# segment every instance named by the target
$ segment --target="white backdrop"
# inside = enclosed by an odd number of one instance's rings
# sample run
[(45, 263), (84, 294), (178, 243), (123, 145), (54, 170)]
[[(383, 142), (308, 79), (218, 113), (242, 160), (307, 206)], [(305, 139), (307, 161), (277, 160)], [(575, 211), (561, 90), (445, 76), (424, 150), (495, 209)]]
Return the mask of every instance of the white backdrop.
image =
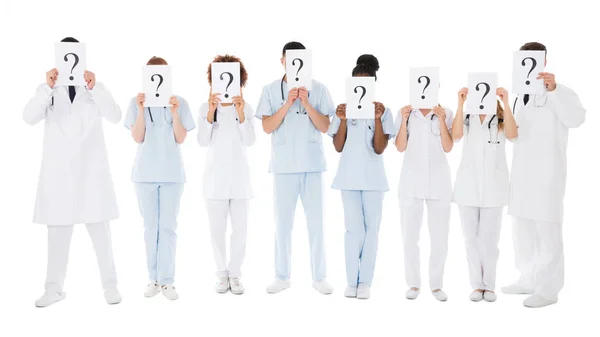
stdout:
[[(573, 0), (559, 5), (549, 1), (412, 1), (401, 5), (386, 1), (217, 1), (210, 3), (175, 1), (1, 1), (0, 6), (1, 63), (3, 67), (0, 94), (5, 106), (0, 131), (1, 190), (0, 279), (0, 336), (96, 336), (136, 334), (143, 336), (234, 335), (308, 335), (320, 336), (461, 334), (522, 335), (528, 333), (596, 335), (598, 262), (600, 228), (597, 213), (598, 151), (588, 152), (598, 144), (596, 103), (598, 71), (594, 65), (599, 49), (592, 33), (600, 28), (589, 2)], [(326, 236), (329, 280), (335, 285), (334, 295), (324, 297), (311, 288), (307, 235), (302, 209), (298, 207), (294, 236), (292, 288), (278, 295), (266, 295), (265, 286), (273, 277), (272, 179), (267, 172), (271, 143), (257, 122), (258, 140), (249, 153), (256, 196), (252, 202), (244, 280), (248, 292), (242, 296), (214, 294), (214, 268), (201, 186), (205, 151), (198, 146), (194, 130), (182, 147), (188, 178), (180, 212), (176, 284), (181, 298), (173, 303), (160, 296), (147, 300), (142, 294), (147, 281), (141, 219), (130, 177), (136, 146), (124, 126), (105, 123), (107, 145), (121, 216), (112, 226), (115, 253), (123, 304), (108, 306), (104, 302), (91, 243), (82, 226), (74, 233), (66, 285), (67, 300), (46, 309), (34, 309), (33, 301), (43, 293), (46, 262), (46, 229), (31, 222), (42, 148), (43, 123), (32, 128), (22, 121), (22, 110), (49, 69), (54, 68), (54, 42), (70, 35), (87, 44), (88, 67), (112, 92), (124, 113), (130, 98), (141, 91), (140, 69), (152, 55), (166, 58), (174, 72), (173, 92), (186, 98), (195, 110), (208, 97), (207, 68), (214, 55), (228, 53), (241, 57), (250, 75), (244, 98), (255, 108), (263, 85), (281, 77), (284, 71), (279, 62), (282, 45), (296, 39), (313, 50), (313, 76), (327, 85), (336, 103), (344, 101), (344, 82), (361, 53), (371, 53), (379, 58), (377, 99), (396, 111), (408, 101), (408, 71), (410, 66), (441, 66), (441, 103), (456, 110), (456, 92), (466, 84), (468, 71), (498, 71), (500, 85), (510, 88), (513, 51), (527, 41), (540, 41), (549, 47), (547, 70), (556, 74), (557, 81), (576, 90), (588, 112), (586, 123), (570, 133), (568, 154), (569, 166), (564, 225), (566, 260), (566, 283), (558, 304), (538, 311), (521, 307), (522, 298), (500, 294), (497, 303), (471, 303), (466, 260), (457, 209), (453, 207), (445, 286), (450, 301), (440, 304), (425, 290), (417, 301), (406, 301), (397, 191), (402, 156), (392, 145), (385, 152), (385, 162), (391, 190), (386, 196), (375, 279), (370, 301), (344, 299), (343, 214), (339, 192), (326, 188)], [(515, 277), (509, 218), (505, 218), (500, 245), (501, 253), (498, 269), (498, 286), (510, 283)], [(324, 142), (329, 169), (325, 175), (326, 186), (330, 185), (339, 160), (328, 137)], [(423, 280), (427, 280), (428, 235), (425, 225), (422, 234)], [(454, 173), (457, 169), (462, 146), (457, 146), (448, 157)]]

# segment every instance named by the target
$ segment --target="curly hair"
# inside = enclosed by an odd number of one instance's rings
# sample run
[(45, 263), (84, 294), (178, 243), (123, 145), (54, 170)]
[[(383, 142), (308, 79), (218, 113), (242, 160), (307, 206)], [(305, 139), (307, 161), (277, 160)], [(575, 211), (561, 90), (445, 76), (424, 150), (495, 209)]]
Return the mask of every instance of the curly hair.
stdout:
[(244, 65), (238, 57), (231, 55), (225, 54), (227, 55), (219, 55), (215, 57), (211, 64), (209, 64), (207, 72), (208, 78), (208, 83), (212, 86), (212, 63), (219, 62), (240, 62), (240, 83), (241, 87), (245, 87), (246, 83), (247, 83), (248, 75)]

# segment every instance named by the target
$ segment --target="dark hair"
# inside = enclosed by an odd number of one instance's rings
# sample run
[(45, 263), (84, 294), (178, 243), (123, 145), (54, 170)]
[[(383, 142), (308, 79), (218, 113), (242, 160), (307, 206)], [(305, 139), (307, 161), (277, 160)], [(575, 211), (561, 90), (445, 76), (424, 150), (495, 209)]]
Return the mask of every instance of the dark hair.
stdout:
[(520, 50), (526, 51), (525, 50), (541, 51), (545, 51), (545, 54), (547, 54), (547, 51), (546, 46), (538, 42), (529, 42), (520, 47)]
[(355, 67), (352, 72), (352, 77), (361, 74), (365, 74), (369, 76), (375, 77), (377, 79), (376, 73), (380, 68), (378, 59), (374, 56), (370, 54), (363, 54), (357, 59)]
[[(241, 87), (245, 87), (248, 77), (248, 75), (244, 65), (238, 57), (231, 55), (225, 54), (227, 55), (219, 55), (214, 58), (213, 62), (240, 62), (240, 83)], [(212, 68), (211, 64), (209, 64), (207, 73), (208, 77), (208, 81), (211, 86), (212, 84)]]
[(147, 65), (166, 65), (168, 64), (166, 60), (162, 58), (154, 56), (147, 62)]
[(76, 39), (72, 37), (66, 37), (62, 39), (61, 42), (69, 42), (78, 43), (80, 42)]
[(303, 45), (303, 44), (299, 42), (292, 41), (287, 43), (283, 46), (282, 56), (285, 56), (287, 50), (302, 50), (307, 48)]

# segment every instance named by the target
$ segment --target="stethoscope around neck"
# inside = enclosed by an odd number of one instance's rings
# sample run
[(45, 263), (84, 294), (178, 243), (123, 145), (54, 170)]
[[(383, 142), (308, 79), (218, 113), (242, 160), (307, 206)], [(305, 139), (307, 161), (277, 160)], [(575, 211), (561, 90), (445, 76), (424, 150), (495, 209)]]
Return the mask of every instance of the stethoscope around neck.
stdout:
[[(437, 134), (434, 130), (433, 123), (433, 121), (436, 116), (435, 114), (432, 114), (429, 122), (430, 126), (430, 130), (434, 135), (438, 136), (440, 135), (439, 131)], [(407, 138), (409, 135), (409, 131), (408, 133), (409, 128), (409, 124), (410, 118), (412, 114), (412, 111), (410, 112), (407, 118), (406, 126), (407, 134)]]
[[(496, 139), (495, 141), (491, 140), (493, 139), (492, 134), (492, 130), (491, 126), (493, 121), (497, 118), (497, 115), (493, 115), (490, 119), (488, 123), (488, 128), (489, 138), (488, 143), (491, 144), (500, 144), (500, 140), (499, 142), (497, 135), (498, 135), (498, 130), (496, 130)], [(464, 124), (468, 129), (470, 125), (470, 114), (466, 114)], [(504, 119), (498, 118), (498, 123), (502, 123)]]
[[(147, 107), (150, 119), (152, 124), (154, 124), (154, 121), (152, 113), (150, 107)], [(164, 117), (165, 122), (167, 122), (167, 124), (172, 124), (172, 120), (170, 123), (168, 120), (167, 121), (166, 114), (163, 114), (163, 119)], [(165, 105), (164, 109), (168, 108)]]
[[(281, 102), (282, 107), (285, 103), (286, 102), (284, 92), (284, 80), (286, 76), (285, 74), (280, 81), (281, 100)], [(307, 111), (301, 106), (299, 111), (296, 111), (296, 115), (297, 114), (307, 115)], [(309, 98), (310, 96), (310, 91), (308, 94)]]

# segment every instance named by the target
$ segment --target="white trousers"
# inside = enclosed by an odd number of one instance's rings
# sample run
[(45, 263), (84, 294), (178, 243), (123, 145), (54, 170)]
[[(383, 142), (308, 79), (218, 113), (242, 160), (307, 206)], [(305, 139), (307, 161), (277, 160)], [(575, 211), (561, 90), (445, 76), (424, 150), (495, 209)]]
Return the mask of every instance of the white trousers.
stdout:
[[(217, 271), (216, 273), (217, 277), (229, 276), (230, 277), (241, 277), (241, 267), (244, 260), (246, 247), (248, 207), (249, 203), (247, 199), (232, 199), (228, 200), (206, 200), (206, 207), (208, 214), (214, 260), (215, 260)], [(228, 214), (230, 218), (232, 231), (230, 237), (230, 256), (229, 263), (227, 263), (226, 233), (227, 229), (227, 222)]]
[(478, 289), (495, 291), (496, 269), (499, 254), (498, 245), (501, 227), (503, 207), (496, 207), (484, 208), (459, 205), (459, 210), (465, 242), (469, 271), (471, 285), (473, 289)]
[[(63, 287), (67, 270), (71, 239), (74, 225), (68, 225), (66, 226), (47, 226), (48, 230), (48, 251), (47, 274), (45, 288), (50, 291), (59, 292), (63, 292)], [(108, 289), (117, 286), (116, 271), (113, 256), (111, 238), (110, 225), (107, 221), (106, 223), (97, 223), (85, 224), (95, 251), (103, 288)]]
[(419, 242), (423, 211), (423, 204), (427, 203), (427, 215), (430, 240), (429, 281), (431, 290), (443, 289), (443, 282), (444, 268), (447, 255), (450, 213), (450, 200), (444, 200), (422, 199), (407, 198), (400, 200), (401, 216), (401, 222), (404, 246), (405, 273), (406, 281), (409, 287), (421, 288), (420, 267), (420, 257)]
[(513, 225), (513, 240), (515, 252), (515, 260), (516, 266), (521, 274), (519, 282), (522, 286), (534, 289), (534, 293), (550, 301), (558, 301), (558, 295), (564, 284), (564, 262), (562, 232), (562, 223), (556, 223), (528, 220), (515, 217)]

